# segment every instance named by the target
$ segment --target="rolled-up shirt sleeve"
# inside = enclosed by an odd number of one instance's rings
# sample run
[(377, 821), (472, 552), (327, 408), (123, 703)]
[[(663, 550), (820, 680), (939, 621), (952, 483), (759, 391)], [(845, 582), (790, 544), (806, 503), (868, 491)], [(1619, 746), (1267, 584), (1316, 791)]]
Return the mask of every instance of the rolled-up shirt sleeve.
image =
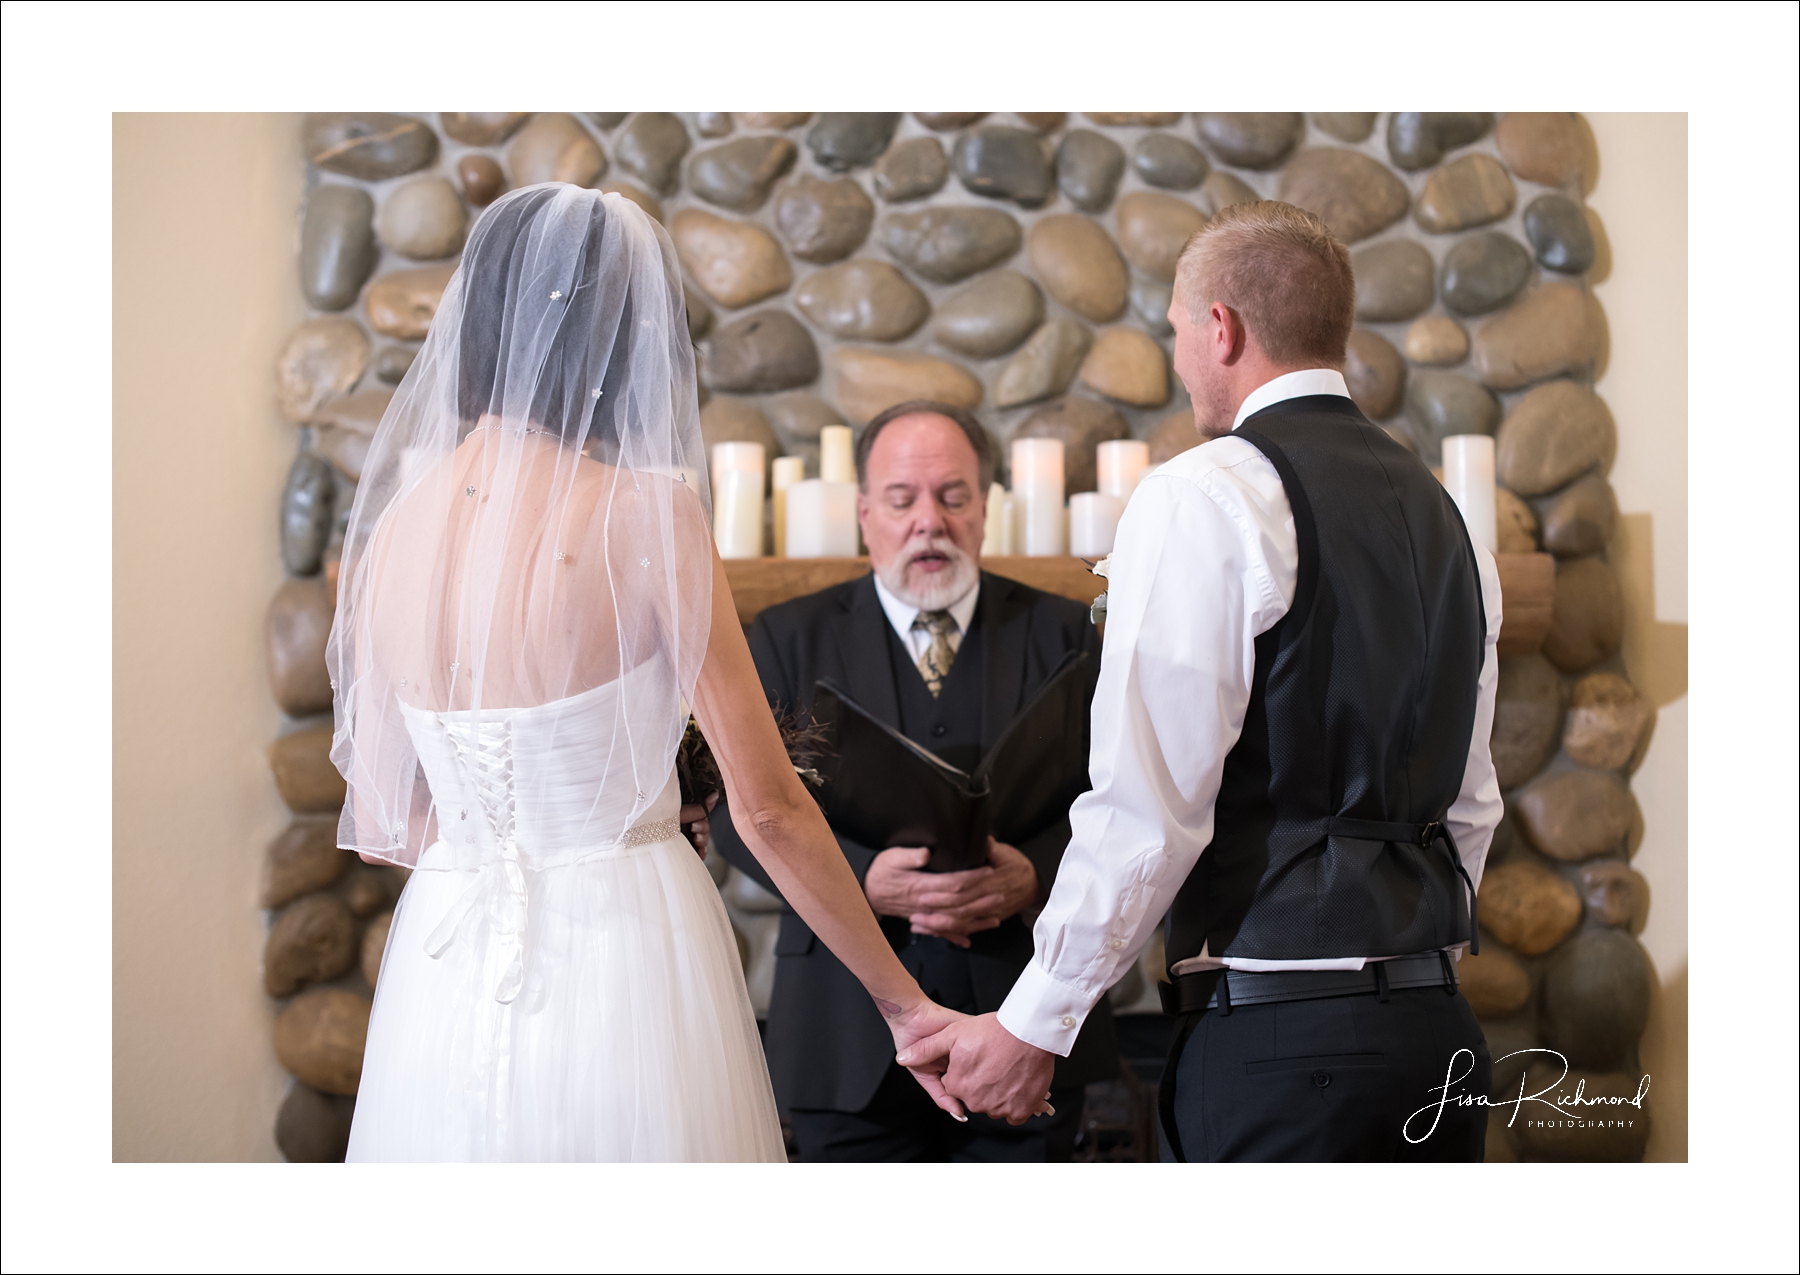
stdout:
[[(1267, 560), (1283, 536), (1293, 544), (1292, 516), (1282, 498), (1273, 525), (1233, 495), (1209, 465), (1197, 474), (1160, 471), (1144, 479), (1121, 521), (1110, 563), (1102, 660), (1092, 714), (1091, 789), (1075, 802), (1070, 813), (1071, 839), (1035, 933), (1035, 954), (999, 1011), (1000, 1023), (1020, 1039), (1065, 1057), (1092, 1006), (1137, 957), (1213, 834), (1213, 812), (1226, 756), (1240, 736), (1251, 693), (1257, 636), (1278, 621), (1291, 602), (1292, 583), (1273, 580)], [(1258, 454), (1239, 463), (1268, 467)]]

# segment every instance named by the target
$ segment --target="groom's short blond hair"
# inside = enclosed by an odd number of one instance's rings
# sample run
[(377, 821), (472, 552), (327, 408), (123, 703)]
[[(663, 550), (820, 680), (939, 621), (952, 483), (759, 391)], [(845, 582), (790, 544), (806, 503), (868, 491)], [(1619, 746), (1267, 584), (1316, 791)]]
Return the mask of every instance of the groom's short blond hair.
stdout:
[(1237, 313), (1266, 357), (1277, 364), (1343, 366), (1354, 321), (1355, 284), (1347, 248), (1320, 218), (1294, 205), (1276, 201), (1258, 201), (1228, 206), (1188, 240), (1178, 259), (1175, 293), (1196, 323), (1213, 302), (1223, 303)]

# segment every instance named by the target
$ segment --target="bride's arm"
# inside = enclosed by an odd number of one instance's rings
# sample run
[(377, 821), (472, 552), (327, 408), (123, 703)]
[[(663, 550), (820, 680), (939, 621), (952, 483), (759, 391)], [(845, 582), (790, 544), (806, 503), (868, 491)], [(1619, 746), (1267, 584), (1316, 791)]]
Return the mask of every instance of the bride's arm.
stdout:
[[(925, 1026), (947, 1014), (926, 997), (897, 959), (820, 811), (793, 768), (771, 714), (737, 616), (724, 568), (714, 551), (711, 633), (695, 696), (695, 715), (719, 765), (737, 831), (778, 887), (784, 899), (868, 990), (901, 1045), (937, 1029)], [(948, 1111), (954, 1099), (939, 1099)]]

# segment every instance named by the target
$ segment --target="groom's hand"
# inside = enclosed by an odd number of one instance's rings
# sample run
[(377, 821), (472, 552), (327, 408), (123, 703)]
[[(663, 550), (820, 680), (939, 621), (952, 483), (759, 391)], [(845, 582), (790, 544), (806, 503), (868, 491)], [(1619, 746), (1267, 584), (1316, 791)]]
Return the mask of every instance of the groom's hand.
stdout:
[(900, 1052), (901, 1065), (920, 1070), (947, 1064), (942, 1079), (944, 1090), (970, 1108), (1019, 1126), (1033, 1116), (1054, 1112), (1048, 1102), (1055, 1055), (1013, 1037), (991, 1013), (954, 1022), (943, 1031)]

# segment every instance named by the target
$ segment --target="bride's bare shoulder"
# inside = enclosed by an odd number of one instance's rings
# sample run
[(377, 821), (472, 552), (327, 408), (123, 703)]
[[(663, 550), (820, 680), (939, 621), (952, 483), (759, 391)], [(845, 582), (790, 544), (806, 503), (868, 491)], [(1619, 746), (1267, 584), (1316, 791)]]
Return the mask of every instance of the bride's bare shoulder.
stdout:
[(655, 516), (666, 509), (676, 522), (704, 521), (704, 509), (700, 496), (703, 475), (697, 471), (678, 468), (639, 468), (594, 461), (582, 467), (581, 489), (595, 504), (597, 513), (630, 513)]

